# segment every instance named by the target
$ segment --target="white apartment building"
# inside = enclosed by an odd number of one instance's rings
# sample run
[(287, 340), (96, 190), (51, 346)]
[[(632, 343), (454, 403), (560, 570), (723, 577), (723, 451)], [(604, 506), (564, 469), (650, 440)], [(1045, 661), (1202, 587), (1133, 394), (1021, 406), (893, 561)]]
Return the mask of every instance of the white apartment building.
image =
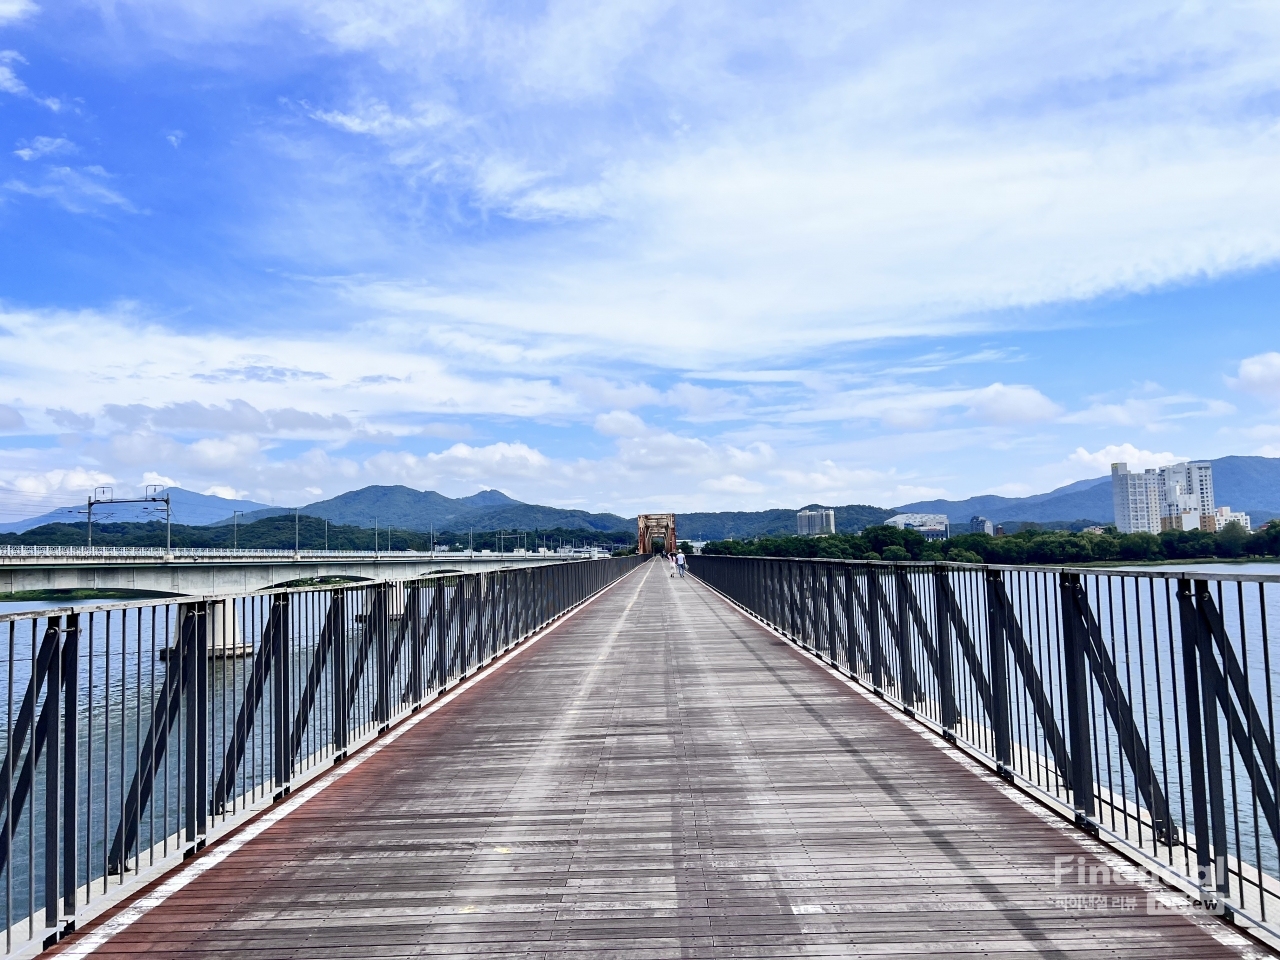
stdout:
[(1248, 514), (1231, 510), (1230, 506), (1223, 506), (1217, 508), (1213, 516), (1216, 532), (1222, 532), (1229, 523), (1235, 522), (1239, 523), (1245, 532), (1251, 532), (1251, 519)]
[[(1157, 534), (1165, 530), (1203, 530), (1214, 533), (1226, 525), (1220, 521), (1215, 503), (1211, 463), (1202, 461), (1178, 463), (1136, 473), (1130, 473), (1126, 463), (1112, 463), (1113, 502), (1117, 529), (1122, 533), (1147, 532)], [(1233, 519), (1244, 516), (1228, 511)]]
[(941, 514), (901, 514), (892, 517), (885, 521), (886, 525), (891, 525), (901, 529), (911, 529), (924, 536), (926, 540), (943, 540), (949, 538), (949, 519), (947, 515)]
[(1161, 505), (1160, 530), (1203, 530), (1216, 533), (1217, 528), (1211, 463), (1202, 462), (1183, 462), (1158, 468)]
[(817, 510), (802, 510), (797, 513), (797, 531), (799, 536), (811, 536), (836, 533), (834, 509), (819, 509)]
[(1140, 473), (1130, 473), (1126, 462), (1112, 463), (1113, 502), (1116, 526), (1120, 533), (1125, 534), (1144, 532), (1158, 534), (1161, 529), (1161, 491), (1159, 473), (1154, 469), (1148, 469)]

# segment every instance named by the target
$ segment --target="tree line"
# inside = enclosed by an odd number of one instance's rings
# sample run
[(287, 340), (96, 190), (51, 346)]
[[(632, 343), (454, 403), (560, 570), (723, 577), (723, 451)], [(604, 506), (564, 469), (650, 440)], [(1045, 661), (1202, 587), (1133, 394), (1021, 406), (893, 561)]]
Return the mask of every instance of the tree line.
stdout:
[(1247, 532), (1236, 522), (1217, 534), (1201, 531), (1169, 531), (1156, 535), (1147, 533), (1121, 534), (1112, 525), (1101, 532), (1045, 530), (1029, 525), (1015, 534), (997, 537), (986, 534), (961, 534), (944, 541), (929, 541), (916, 531), (887, 526), (870, 526), (859, 533), (837, 534), (818, 537), (785, 536), (711, 542), (701, 552), (713, 555), (792, 557), (900, 561), (940, 561), (1003, 564), (1075, 564), (1095, 562), (1132, 562), (1221, 558), (1280, 557), (1280, 521), (1273, 521), (1254, 533)]
[[(173, 524), (170, 532), (163, 521), (106, 523), (93, 524), (94, 546), (165, 547), (167, 535), (171, 534), (173, 547), (193, 547), (257, 549), (294, 549), (296, 537), (298, 548), (365, 551), (378, 550), (430, 551), (432, 545), (454, 549), (497, 550), (556, 548), (564, 546), (635, 544), (635, 532), (554, 528), (528, 531), (439, 531), (433, 533), (383, 527), (378, 530), (352, 525), (326, 524), (323, 519), (302, 515), (296, 518), (291, 515), (278, 515), (249, 523), (200, 526)], [(46, 524), (20, 534), (0, 534), (0, 545), (83, 546), (87, 544), (87, 524), (81, 522)]]

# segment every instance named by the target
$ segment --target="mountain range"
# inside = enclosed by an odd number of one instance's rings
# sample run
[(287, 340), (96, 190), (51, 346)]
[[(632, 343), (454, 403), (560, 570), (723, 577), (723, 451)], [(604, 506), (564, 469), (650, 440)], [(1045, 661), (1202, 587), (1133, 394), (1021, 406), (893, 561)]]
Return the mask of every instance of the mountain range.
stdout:
[[(258, 511), (268, 505), (246, 500), (234, 500), (191, 492), (178, 487), (170, 487), (165, 492), (169, 495), (173, 523), (197, 526), (213, 524), (225, 519), (230, 523), (233, 511)], [(122, 504), (100, 504), (94, 508), (94, 522), (145, 522), (164, 518), (164, 511), (149, 504)], [(86, 519), (86, 505), (80, 504), (59, 508), (39, 516), (14, 522), (0, 524), (0, 533), (20, 533), (50, 523), (83, 523)]]
[[(366, 527), (380, 526), (425, 532), (432, 530), (526, 530), (555, 528), (618, 531), (634, 528), (634, 521), (613, 514), (571, 510), (528, 504), (515, 500), (496, 490), (485, 490), (467, 497), (453, 499), (432, 491), (420, 491), (404, 486), (370, 486), (298, 508), (301, 514), (329, 520), (334, 523)], [(269, 507), (245, 514), (245, 522), (294, 511)]]
[[(524, 530), (561, 528), (603, 531), (634, 531), (634, 518), (523, 503), (493, 489), (459, 499), (397, 485), (367, 487), (298, 508), (300, 514), (345, 524), (371, 528), (375, 525), (415, 531)], [(953, 524), (965, 524), (973, 515), (981, 515), (995, 523), (1087, 520), (1103, 524), (1115, 520), (1109, 475), (1072, 483), (1043, 494), (1017, 498), (986, 495), (957, 500), (916, 501), (890, 509), (865, 505), (835, 506), (837, 531), (855, 532), (902, 512), (944, 513)], [(1280, 458), (1231, 456), (1212, 461), (1216, 503), (1249, 513), (1256, 526), (1280, 514)], [(678, 513), (677, 530), (681, 539), (723, 539), (795, 533), (795, 509), (773, 509), (761, 511)], [(240, 523), (288, 513), (294, 509), (198, 494), (170, 487), (174, 523), (193, 525), (231, 524), (233, 511), (240, 512)], [(49, 523), (83, 522), (85, 508), (73, 505), (22, 521), (0, 525), (0, 533), (19, 533)], [(152, 507), (125, 504), (95, 508), (95, 520), (123, 522), (160, 519)]]
[[(1017, 521), (1045, 522), (1086, 519), (1101, 523), (1115, 522), (1110, 475), (1063, 486), (1047, 493), (1021, 498), (1011, 498), (989, 495), (979, 496), (957, 501), (941, 500), (916, 501), (896, 508), (896, 512), (942, 513), (947, 515), (952, 524), (966, 523), (976, 514), (998, 523)], [(1249, 513), (1256, 525), (1280, 514), (1280, 458), (1245, 456), (1230, 456), (1211, 461), (1216, 504)]]

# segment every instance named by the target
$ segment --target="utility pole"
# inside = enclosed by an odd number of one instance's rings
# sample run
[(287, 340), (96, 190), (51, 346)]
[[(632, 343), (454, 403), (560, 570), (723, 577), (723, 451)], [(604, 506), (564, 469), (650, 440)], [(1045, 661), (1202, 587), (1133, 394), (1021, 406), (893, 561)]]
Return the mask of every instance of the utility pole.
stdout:
[(329, 548), (328, 539), (328, 528), (329, 522), (327, 518), (324, 521), (324, 537), (325, 551), (327, 552)]
[(299, 556), (299, 508), (295, 507), (295, 557)]
[(377, 556), (379, 543), (378, 538), (378, 521), (375, 515), (375, 542), (374, 546), (375, 557)]
[(233, 512), (233, 549), (238, 549), (238, 516), (241, 515), (245, 511), (235, 510)]

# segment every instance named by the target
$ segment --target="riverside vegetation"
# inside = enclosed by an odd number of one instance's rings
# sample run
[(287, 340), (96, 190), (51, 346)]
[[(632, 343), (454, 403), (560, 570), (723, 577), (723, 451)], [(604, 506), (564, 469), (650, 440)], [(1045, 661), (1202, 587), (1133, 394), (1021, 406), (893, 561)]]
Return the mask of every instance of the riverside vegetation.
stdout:
[(1016, 565), (1023, 564), (1076, 564), (1096, 562), (1147, 562), (1172, 560), (1268, 558), (1280, 556), (1280, 521), (1272, 521), (1255, 533), (1248, 533), (1236, 522), (1217, 534), (1200, 531), (1168, 531), (1157, 536), (1149, 533), (1121, 534), (1112, 526), (1101, 532), (1077, 532), (1039, 529), (1030, 524), (1012, 535), (961, 534), (944, 541), (928, 541), (919, 533), (890, 526), (870, 526), (859, 533), (835, 534), (817, 537), (787, 536), (710, 542), (701, 551), (713, 555), (789, 557), (900, 561), (941, 561)]

